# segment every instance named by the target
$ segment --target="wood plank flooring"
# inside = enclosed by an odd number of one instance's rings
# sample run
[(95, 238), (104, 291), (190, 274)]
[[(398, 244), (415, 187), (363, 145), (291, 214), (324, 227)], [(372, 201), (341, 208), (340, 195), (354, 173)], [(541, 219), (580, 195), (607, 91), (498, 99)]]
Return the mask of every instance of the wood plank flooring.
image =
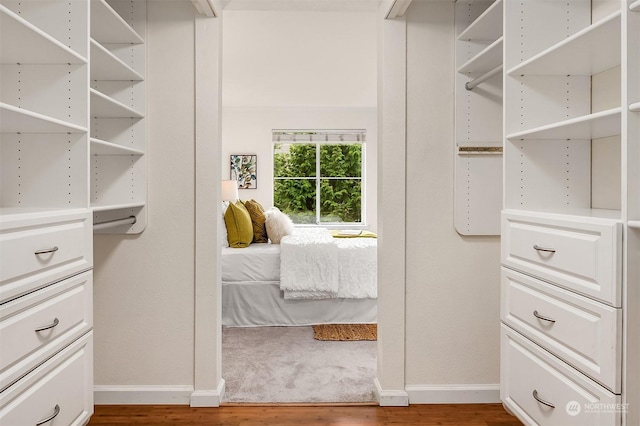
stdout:
[(246, 405), (224, 406), (217, 408), (193, 408), (177, 405), (150, 406), (121, 405), (115, 406), (100, 405), (95, 407), (95, 413), (88, 425), (170, 425), (190, 425), (253, 426), (262, 425), (293, 426), (306, 425), (349, 426), (415, 425), (426, 426), (436, 425), (452, 426), (521, 426), (520, 422), (504, 410), (501, 404), (437, 404), (435, 405), (412, 405), (408, 407), (348, 406), (323, 405), (319, 406), (301, 406), (271, 405), (254, 406)]

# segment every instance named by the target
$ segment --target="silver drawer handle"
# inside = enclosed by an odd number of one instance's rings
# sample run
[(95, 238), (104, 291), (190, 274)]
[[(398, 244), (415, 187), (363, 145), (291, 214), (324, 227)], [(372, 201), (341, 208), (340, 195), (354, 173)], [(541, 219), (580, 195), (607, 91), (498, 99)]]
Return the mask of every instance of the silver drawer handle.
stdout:
[(55, 252), (59, 250), (60, 249), (56, 246), (55, 246), (52, 248), (35, 251), (34, 254), (37, 255), (45, 254)]
[(534, 399), (540, 403), (549, 407), (553, 409), (556, 406), (538, 397), (538, 393), (537, 390), (533, 390), (533, 394)]
[(59, 324), (59, 322), (58, 318), (54, 318), (53, 322), (51, 324), (35, 329), (35, 332), (39, 332), (54, 328), (55, 327)]
[(41, 420), (36, 423), (36, 426), (38, 426), (46, 423), (51, 421), (52, 420), (60, 413), (60, 409), (59, 405), (56, 404), (55, 408), (54, 406), (54, 413), (46, 418)]
[(545, 321), (552, 322), (550, 323), (555, 323), (556, 321), (556, 320), (539, 314), (537, 310), (534, 310), (533, 313), (534, 316), (539, 319)]
[(539, 251), (554, 253), (556, 252), (556, 250), (552, 248), (548, 248), (539, 246), (537, 244), (532, 247), (536, 250)]

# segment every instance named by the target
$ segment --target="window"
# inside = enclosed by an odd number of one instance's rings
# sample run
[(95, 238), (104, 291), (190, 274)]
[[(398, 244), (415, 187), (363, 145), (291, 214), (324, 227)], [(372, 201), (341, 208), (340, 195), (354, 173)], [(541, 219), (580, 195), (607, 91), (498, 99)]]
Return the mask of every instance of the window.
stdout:
[(274, 186), (274, 205), (289, 215), (295, 224), (323, 224), (342, 223), (359, 224), (363, 223), (363, 190), (364, 148), (365, 132), (360, 130), (354, 131), (299, 131), (273, 130)]

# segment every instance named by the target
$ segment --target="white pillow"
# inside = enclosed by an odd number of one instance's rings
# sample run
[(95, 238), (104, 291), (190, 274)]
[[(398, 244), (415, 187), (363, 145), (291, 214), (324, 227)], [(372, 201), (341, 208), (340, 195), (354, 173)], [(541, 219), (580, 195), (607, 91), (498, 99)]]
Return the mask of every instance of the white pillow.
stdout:
[(221, 215), (219, 216), (218, 227), (220, 231), (219, 234), (220, 241), (220, 245), (224, 248), (225, 247), (229, 247), (228, 236), (226, 225), (224, 220), (224, 216), (228, 207), (229, 203), (228, 201), (222, 201), (221, 208)]
[(274, 244), (280, 244), (281, 240), (284, 236), (292, 234), (294, 231), (294, 225), (289, 216), (282, 212), (276, 207), (271, 207), (265, 211), (266, 220), (265, 221), (267, 234), (273, 245)]

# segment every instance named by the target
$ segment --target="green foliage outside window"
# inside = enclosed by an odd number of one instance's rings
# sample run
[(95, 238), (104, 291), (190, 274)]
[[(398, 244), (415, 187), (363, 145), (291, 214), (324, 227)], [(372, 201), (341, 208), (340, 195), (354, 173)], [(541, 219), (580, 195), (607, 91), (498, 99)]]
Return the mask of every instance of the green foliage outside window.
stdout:
[[(320, 222), (361, 222), (362, 182), (362, 144), (335, 144), (295, 143), (289, 144), (279, 143), (274, 145), (274, 205), (290, 216), (295, 223), (316, 223), (316, 197), (320, 198)], [(317, 176), (317, 152), (319, 148), (319, 166), (320, 176)]]

